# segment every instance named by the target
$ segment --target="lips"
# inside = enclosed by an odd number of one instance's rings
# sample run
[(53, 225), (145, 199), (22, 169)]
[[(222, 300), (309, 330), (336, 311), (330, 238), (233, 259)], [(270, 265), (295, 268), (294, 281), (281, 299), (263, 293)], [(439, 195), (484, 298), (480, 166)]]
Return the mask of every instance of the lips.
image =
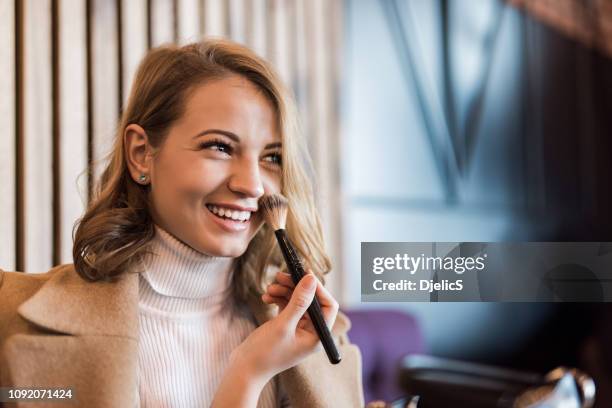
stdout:
[[(213, 208), (215, 206), (206, 205), (207, 211), (213, 221), (220, 227), (224, 230), (228, 232), (240, 232), (246, 230), (250, 226), (251, 214), (246, 215), (242, 214), (242, 220), (240, 219), (227, 218), (225, 215), (221, 215), (213, 211), (220, 212)], [(228, 211), (230, 218), (232, 215), (236, 216), (235, 212)]]
[(251, 211), (243, 211), (216, 205), (212, 204), (206, 204), (207, 208), (213, 213), (218, 216), (222, 218), (229, 219), (236, 221), (246, 221), (250, 219), (251, 215)]

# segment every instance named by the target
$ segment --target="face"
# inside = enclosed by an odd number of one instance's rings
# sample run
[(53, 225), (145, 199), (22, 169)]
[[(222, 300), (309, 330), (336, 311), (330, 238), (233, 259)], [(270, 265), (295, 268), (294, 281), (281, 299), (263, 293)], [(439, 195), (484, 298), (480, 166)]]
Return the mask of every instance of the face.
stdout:
[(145, 161), (151, 186), (152, 217), (157, 224), (197, 251), (213, 256), (236, 257), (244, 253), (249, 243), (263, 224), (263, 218), (258, 210), (258, 200), (266, 193), (279, 193), (281, 186), (281, 139), (277, 129), (275, 113), (272, 105), (260, 91), (250, 81), (238, 76), (231, 76), (198, 87), (188, 97), (185, 114), (171, 127), (163, 144), (149, 160)]

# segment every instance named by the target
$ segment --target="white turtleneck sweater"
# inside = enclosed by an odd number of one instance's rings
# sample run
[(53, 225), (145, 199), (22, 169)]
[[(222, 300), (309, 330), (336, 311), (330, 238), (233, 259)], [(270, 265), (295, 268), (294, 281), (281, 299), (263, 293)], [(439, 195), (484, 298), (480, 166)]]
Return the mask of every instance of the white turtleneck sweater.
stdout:
[[(156, 234), (150, 248), (155, 255), (146, 255), (143, 260), (143, 271), (139, 278), (139, 394), (141, 407), (210, 407), (227, 365), (231, 351), (241, 343), (257, 326), (252, 315), (245, 307), (230, 320), (231, 314), (223, 304), (230, 282), (234, 258), (212, 257), (198, 252), (156, 225)], [(257, 408), (271, 408), (287, 404), (286, 395), (281, 395), (276, 378), (265, 385), (258, 402)]]

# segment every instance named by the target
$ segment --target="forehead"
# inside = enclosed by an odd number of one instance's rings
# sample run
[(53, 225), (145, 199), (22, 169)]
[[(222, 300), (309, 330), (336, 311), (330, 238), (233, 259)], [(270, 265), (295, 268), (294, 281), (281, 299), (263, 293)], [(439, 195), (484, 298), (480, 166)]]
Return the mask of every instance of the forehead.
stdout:
[(260, 139), (267, 142), (271, 140), (279, 141), (281, 137), (278, 133), (277, 116), (272, 104), (262, 91), (255, 85), (248, 80), (237, 75), (232, 75), (225, 78), (199, 85), (190, 93), (186, 102), (185, 112), (180, 121), (185, 130), (193, 130), (196, 134), (208, 128), (217, 128), (233, 132), (242, 138), (251, 139)]

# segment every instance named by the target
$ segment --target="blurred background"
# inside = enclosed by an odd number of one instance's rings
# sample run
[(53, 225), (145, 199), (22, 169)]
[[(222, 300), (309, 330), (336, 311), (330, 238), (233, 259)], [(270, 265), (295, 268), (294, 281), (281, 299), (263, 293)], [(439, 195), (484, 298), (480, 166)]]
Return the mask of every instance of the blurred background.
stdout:
[(168, 42), (183, 44), (207, 36), (223, 36), (245, 44), (273, 63), (296, 97), (314, 164), (318, 204), (323, 218), (328, 249), (335, 265), (327, 284), (354, 321), (351, 338), (363, 347), (366, 400), (397, 397), (400, 392), (392, 378), (403, 354), (420, 353), (544, 372), (562, 364), (581, 367), (609, 385), (612, 358), (603, 345), (612, 341), (611, 316), (605, 304), (483, 303), (424, 303), (368, 304), (360, 302), (360, 242), (372, 241), (611, 241), (612, 229), (612, 2), (608, 0), (21, 0), (0, 0), (0, 253), (0, 268), (41, 273), (60, 263), (71, 263), (72, 224), (83, 212), (107, 151), (137, 64), (149, 48)]

